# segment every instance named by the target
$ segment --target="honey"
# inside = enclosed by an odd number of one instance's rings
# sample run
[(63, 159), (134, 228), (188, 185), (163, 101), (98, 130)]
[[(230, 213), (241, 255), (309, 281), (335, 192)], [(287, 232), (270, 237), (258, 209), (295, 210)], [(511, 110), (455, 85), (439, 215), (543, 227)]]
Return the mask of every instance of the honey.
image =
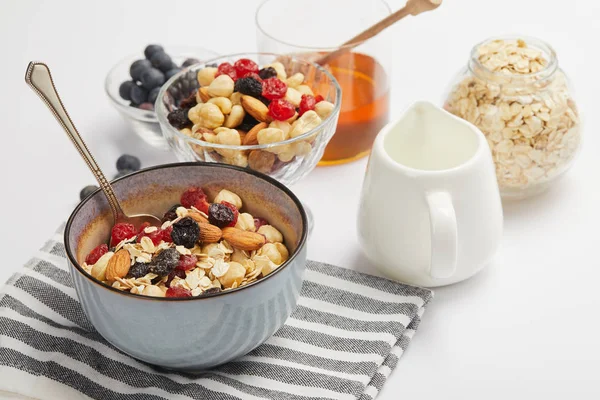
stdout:
[(342, 89), (342, 101), (340, 114), (336, 132), (327, 147), (319, 165), (332, 165), (346, 163), (368, 155), (371, 149), (374, 139), (382, 127), (389, 121), (389, 85), (388, 78), (382, 66), (372, 57), (358, 53), (348, 53), (333, 60), (329, 63), (329, 69), (338, 81)]

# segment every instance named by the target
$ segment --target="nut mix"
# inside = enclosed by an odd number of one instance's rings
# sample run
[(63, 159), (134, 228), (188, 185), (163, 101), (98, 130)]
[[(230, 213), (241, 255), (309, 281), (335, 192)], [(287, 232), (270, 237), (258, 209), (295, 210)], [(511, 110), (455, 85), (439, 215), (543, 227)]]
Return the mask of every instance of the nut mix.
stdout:
[(131, 224), (119, 223), (112, 227), (110, 245), (101, 244), (90, 252), (82, 265), (83, 269), (93, 277), (120, 290), (142, 295), (158, 297), (191, 297), (218, 292), (246, 285), (270, 274), (289, 258), (289, 251), (283, 243), (284, 238), (279, 230), (272, 226), (265, 220), (240, 211), (244, 207), (241, 198), (233, 192), (222, 189), (210, 204), (202, 188), (194, 187), (185, 191), (180, 198), (181, 204), (175, 205), (165, 213), (161, 227), (147, 224), (137, 229)]
[[(234, 146), (265, 145), (274, 144), (302, 135), (319, 126), (333, 111), (334, 105), (319, 95), (315, 96), (312, 90), (305, 82), (305, 76), (299, 72), (288, 77), (283, 64), (276, 62), (260, 69), (254, 61), (247, 59), (239, 59), (234, 64), (224, 63), (217, 66), (208, 66), (198, 71), (197, 78), (200, 87), (192, 96), (168, 114), (168, 122), (181, 132), (193, 138), (214, 144)], [(221, 156), (224, 163), (250, 168), (265, 173), (271, 172), (278, 164), (291, 162), (295, 157), (304, 157), (312, 151), (315, 135), (291, 144), (270, 146), (262, 150), (244, 150), (213, 148)], [(192, 145), (193, 149), (200, 154), (205, 150), (200, 146)]]
[(544, 52), (520, 39), (488, 41), (476, 48), (472, 62), (472, 73), (462, 79), (452, 90), (445, 104), (447, 110), (479, 127), (486, 137), (494, 158), (499, 185), (504, 192), (524, 189), (549, 181), (564, 171), (573, 159), (580, 143), (580, 121), (575, 103), (571, 97), (565, 75), (560, 69), (553, 70), (549, 67), (553, 60), (545, 56)]

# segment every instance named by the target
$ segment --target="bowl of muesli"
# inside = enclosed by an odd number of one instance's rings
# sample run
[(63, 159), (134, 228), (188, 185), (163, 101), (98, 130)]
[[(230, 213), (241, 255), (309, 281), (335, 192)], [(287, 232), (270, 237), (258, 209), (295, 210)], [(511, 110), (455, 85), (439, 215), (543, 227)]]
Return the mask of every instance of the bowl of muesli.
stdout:
[(137, 227), (126, 223), (114, 223), (108, 202), (101, 192), (97, 191), (79, 204), (68, 220), (65, 231), (65, 246), (76, 291), (85, 314), (97, 331), (108, 341), (124, 352), (145, 362), (169, 368), (193, 371), (206, 369), (240, 357), (258, 346), (282, 326), (295, 307), (299, 294), (306, 262), (307, 218), (301, 203), (291, 191), (277, 181), (259, 173), (228, 165), (196, 162), (163, 165), (138, 171), (113, 182), (113, 188), (129, 213), (143, 212), (164, 216), (157, 226), (146, 225)]

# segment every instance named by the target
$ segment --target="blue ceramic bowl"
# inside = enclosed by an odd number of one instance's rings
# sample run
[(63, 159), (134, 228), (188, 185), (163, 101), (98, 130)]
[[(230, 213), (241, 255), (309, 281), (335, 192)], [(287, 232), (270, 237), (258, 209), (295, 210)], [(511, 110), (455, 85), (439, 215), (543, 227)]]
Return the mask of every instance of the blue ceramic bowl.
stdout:
[(260, 345), (282, 326), (296, 306), (306, 262), (307, 218), (301, 203), (291, 191), (273, 179), (258, 173), (227, 165), (210, 163), (178, 163), (145, 169), (115, 181), (113, 186), (126, 211), (130, 213), (148, 212), (160, 216), (172, 205), (178, 203), (181, 193), (190, 186), (202, 186), (211, 199), (224, 187), (241, 196), (247, 211), (256, 216), (265, 218), (282, 232), (291, 254), (289, 260), (268, 276), (243, 287), (197, 298), (154, 298), (123, 292), (99, 282), (83, 271), (79, 264), (94, 247), (108, 238), (113, 221), (108, 204), (103, 194), (98, 191), (79, 204), (70, 217), (65, 230), (65, 245), (72, 277), (80, 302), (87, 317), (99, 333), (109, 342), (122, 351), (142, 361), (169, 368), (196, 371), (207, 369), (244, 355)]

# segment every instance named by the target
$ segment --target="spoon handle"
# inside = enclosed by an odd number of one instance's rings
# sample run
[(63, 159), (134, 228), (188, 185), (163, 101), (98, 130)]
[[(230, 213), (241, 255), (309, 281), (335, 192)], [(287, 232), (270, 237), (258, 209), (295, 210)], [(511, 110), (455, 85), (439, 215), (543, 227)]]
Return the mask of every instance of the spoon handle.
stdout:
[(113, 189), (93, 157), (69, 116), (62, 102), (54, 85), (49, 68), (46, 64), (39, 62), (30, 62), (27, 68), (25, 79), (26, 83), (36, 92), (50, 110), (61, 125), (84, 160), (97, 180), (107, 199), (116, 222), (121, 219), (124, 215)]

